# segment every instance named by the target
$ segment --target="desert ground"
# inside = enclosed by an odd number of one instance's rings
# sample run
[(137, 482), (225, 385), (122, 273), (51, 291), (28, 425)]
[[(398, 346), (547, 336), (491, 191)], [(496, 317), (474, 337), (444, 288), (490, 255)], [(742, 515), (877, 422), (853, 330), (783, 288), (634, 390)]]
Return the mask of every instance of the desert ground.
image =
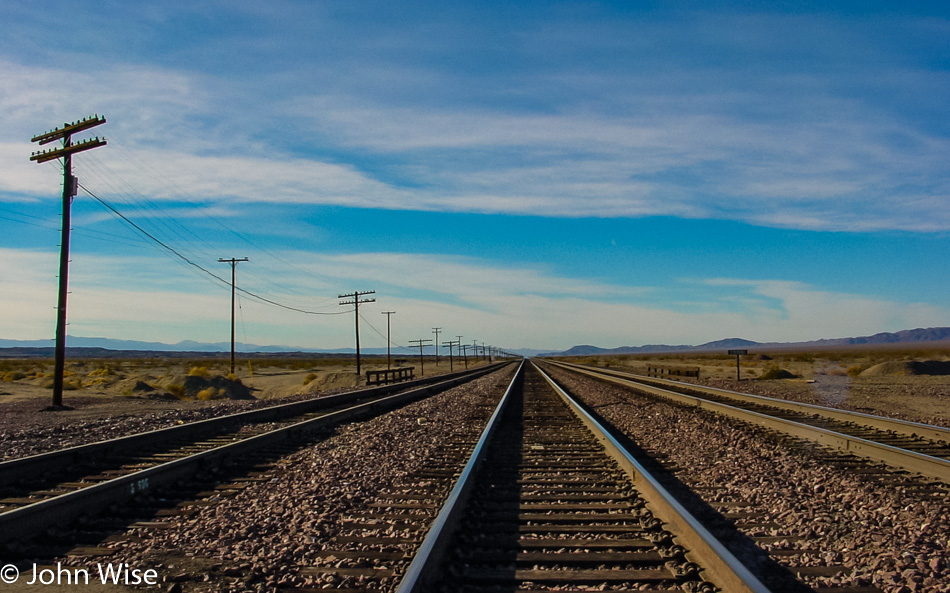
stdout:
[[(386, 358), (368, 357), (362, 363), (363, 374), (358, 377), (354, 359), (264, 359), (236, 362), (234, 379), (230, 378), (228, 359), (205, 359), (185, 360), (159, 357), (152, 359), (109, 359), (67, 360), (64, 382), (63, 409), (51, 410), (53, 361), (44, 359), (0, 359), (0, 460), (21, 456), (190, 421), (195, 421), (286, 401), (332, 394), (365, 386), (365, 370), (387, 369)], [(426, 359), (424, 371), (426, 377), (450, 372), (449, 362), (443, 358), (437, 367), (435, 361)], [(417, 378), (420, 371), (417, 358), (394, 361), (393, 367), (414, 366)], [(486, 363), (470, 361), (469, 367)], [(455, 364), (454, 369), (459, 370), (465, 365)]]
[(699, 379), (671, 377), (682, 381), (693, 382), (725, 389), (857, 411), (942, 426), (950, 426), (950, 346), (942, 344), (935, 347), (851, 347), (820, 351), (751, 351), (739, 359), (739, 381), (736, 377), (736, 357), (725, 354), (704, 354), (630, 355), (571, 357), (563, 360), (643, 373), (648, 365), (700, 370)]
[[(357, 376), (353, 359), (265, 359), (237, 362), (235, 377), (230, 379), (227, 359), (96, 359), (67, 361), (65, 409), (50, 411), (53, 361), (38, 359), (0, 359), (0, 460), (207, 418), (290, 400), (315, 397), (352, 389), (365, 385), (365, 370), (387, 368), (385, 359), (369, 357), (363, 363), (364, 376)], [(679, 379), (723, 388), (950, 427), (950, 346), (928, 349), (851, 348), (825, 351), (753, 352), (740, 358), (740, 378), (737, 382), (735, 357), (724, 354), (687, 354), (572, 357), (571, 361), (642, 373), (648, 364), (677, 368), (700, 368), (700, 379)], [(439, 366), (426, 359), (425, 376), (449, 372), (449, 363), (443, 358)], [(418, 375), (418, 359), (403, 359), (392, 366), (415, 366)]]

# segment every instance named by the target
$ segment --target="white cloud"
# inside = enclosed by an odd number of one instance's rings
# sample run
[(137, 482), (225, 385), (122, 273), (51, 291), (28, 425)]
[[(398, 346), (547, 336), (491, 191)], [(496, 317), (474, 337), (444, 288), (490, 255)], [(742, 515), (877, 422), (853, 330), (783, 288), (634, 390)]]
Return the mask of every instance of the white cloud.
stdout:
[[(27, 161), (29, 136), (68, 119), (99, 111), (110, 118), (102, 133), (116, 141), (94, 157), (108, 166), (97, 189), (108, 186), (113, 173), (145, 196), (164, 199), (332, 204), (351, 207), (608, 217), (670, 216), (726, 218), (767, 225), (840, 230), (906, 229), (925, 232), (950, 229), (950, 212), (942, 206), (950, 192), (945, 160), (950, 141), (926, 116), (946, 88), (945, 77), (918, 66), (912, 48), (876, 43), (877, 27), (894, 27), (906, 36), (919, 30), (938, 37), (943, 33), (931, 23), (911, 19), (853, 22), (812, 15), (682, 13), (654, 19), (599, 20), (580, 10), (580, 21), (567, 23), (543, 14), (530, 30), (504, 28), (494, 39), (506, 46), (486, 48), (470, 32), (456, 44), (439, 39), (445, 52), (509, 52), (517, 67), (454, 68), (421, 50), (411, 28), (391, 30), (359, 47), (347, 48), (336, 39), (308, 39), (299, 58), (279, 40), (236, 29), (223, 42), (238, 58), (243, 50), (252, 63), (254, 81), (183, 60), (179, 69), (147, 63), (104, 61), (94, 73), (25, 65), (11, 57), (0, 58), (0, 193), (0, 200), (50, 195), (51, 178)], [(263, 10), (254, 17), (289, 35), (302, 35), (300, 23), (283, 23), (286, 13)], [(332, 10), (313, 20), (322, 33), (349, 30)], [(445, 15), (410, 15), (423, 30)], [(334, 62), (311, 60), (323, 48), (333, 49)], [(284, 59), (265, 65), (255, 52)], [(498, 25), (484, 14), (479, 16), (486, 31)], [(149, 26), (169, 26), (158, 11)], [(195, 39), (189, 52), (215, 40)], [(70, 92), (61, 92), (62, 80), (69, 80)]]
[[(924, 303), (899, 303), (866, 296), (823, 291), (802, 283), (778, 280), (706, 279), (691, 284), (716, 287), (718, 296), (706, 298), (694, 310), (673, 309), (673, 301), (688, 301), (693, 291), (689, 282), (676, 289), (672, 300), (669, 289), (621, 286), (555, 276), (535, 267), (503, 268), (472, 258), (422, 256), (404, 253), (361, 253), (333, 256), (287, 252), (285, 261), (307, 261), (306, 266), (268, 266), (266, 273), (248, 266), (239, 271), (239, 285), (273, 300), (309, 310), (343, 314), (328, 316), (304, 315), (241, 297), (239, 340), (262, 344), (284, 344), (308, 347), (345, 347), (352, 343), (352, 316), (336, 302), (338, 293), (376, 289), (376, 303), (362, 306), (364, 345), (385, 346), (382, 310), (394, 310), (393, 339), (404, 346), (407, 340), (430, 337), (432, 327), (441, 325), (452, 338), (459, 335), (506, 347), (565, 348), (586, 342), (606, 347), (655, 343), (700, 343), (733, 335), (759, 341), (792, 341), (851, 336), (948, 324), (950, 309)], [(222, 341), (228, 336), (229, 288), (145, 258), (114, 258), (84, 255), (74, 259), (70, 300), (70, 330), (72, 334), (171, 342), (183, 340)], [(0, 249), (0, 291), (5, 297), (5, 321), (0, 337), (24, 339), (51, 337), (54, 323), (56, 254)], [(285, 288), (266, 289), (272, 278), (278, 278)]]

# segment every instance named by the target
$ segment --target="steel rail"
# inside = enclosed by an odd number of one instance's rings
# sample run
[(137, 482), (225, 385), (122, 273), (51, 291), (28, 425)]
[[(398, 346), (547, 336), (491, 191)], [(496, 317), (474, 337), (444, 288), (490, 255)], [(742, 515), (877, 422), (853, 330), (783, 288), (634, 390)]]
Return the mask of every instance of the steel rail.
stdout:
[[(544, 373), (538, 369), (546, 380), (602, 444), (632, 480), (647, 500), (647, 504), (657, 517), (674, 527), (677, 539), (690, 549), (690, 556), (700, 561), (711, 577), (727, 591), (739, 593), (768, 593), (768, 589), (669, 494), (601, 425), (582, 409)], [(436, 580), (448, 542), (456, 532), (469, 494), (474, 486), (476, 471), (483, 461), (487, 448), (486, 444), (496, 429), (503, 410), (510, 400), (510, 394), (525, 366), (523, 362), (492, 417), (449, 497), (422, 543), (398, 588), (396, 593), (419, 593)]]
[(52, 526), (68, 524), (79, 514), (94, 514), (117, 502), (126, 500), (138, 494), (191, 477), (203, 468), (236, 459), (267, 446), (297, 440), (332, 425), (366, 416), (383, 409), (392, 408), (449, 389), (504, 366), (507, 362), (499, 366), (483, 367), (477, 374), (470, 373), (434, 384), (417, 388), (360, 404), (322, 416), (303, 421), (242, 440), (184, 457), (15, 509), (0, 514), (0, 543), (20, 539), (29, 539)]
[(872, 428), (925, 439), (950, 443), (950, 428), (891, 418), (859, 412), (751, 394), (659, 378), (648, 378), (637, 374), (608, 369), (603, 369), (561, 361), (546, 361), (564, 366), (588, 369), (623, 378), (628, 378), (652, 385), (665, 385), (677, 388), (709, 393), (743, 402), (764, 405), (794, 412), (820, 416), (843, 422), (849, 422)]
[(756, 577), (671, 494), (655, 479), (603, 425), (583, 408), (542, 370), (538, 370), (548, 383), (592, 432), (608, 453), (629, 476), (645, 500), (648, 508), (660, 519), (671, 526), (677, 540), (686, 548), (692, 556), (724, 591), (768, 593), (769, 589)]
[(483, 462), (487, 443), (496, 430), (502, 413), (507, 406), (511, 394), (523, 370), (526, 361), (522, 360), (503, 396), (489, 420), (454, 486), (420, 546), (402, 579), (395, 593), (415, 593), (420, 591), (431, 583), (438, 574), (438, 570), (448, 543), (457, 530), (458, 525), (464, 513), (465, 507), (475, 482), (474, 476)]
[(70, 466), (93, 458), (128, 452), (132, 449), (175, 440), (191, 438), (218, 430), (225, 430), (236, 425), (278, 421), (346, 404), (384, 396), (393, 392), (431, 384), (436, 384), (459, 377), (476, 376), (500, 368), (497, 364), (450, 375), (442, 375), (419, 380), (353, 391), (334, 395), (267, 407), (184, 424), (61, 449), (0, 462), (0, 488), (37, 474), (38, 469), (45, 473), (60, 471)]
[(950, 460), (944, 459), (850, 435), (722, 403), (716, 402), (697, 396), (680, 393), (649, 385), (632, 378), (625, 378), (586, 367), (553, 363), (568, 370), (635, 389), (648, 394), (683, 404), (718, 413), (773, 430), (808, 440), (835, 449), (860, 456), (944, 482), (950, 484)]

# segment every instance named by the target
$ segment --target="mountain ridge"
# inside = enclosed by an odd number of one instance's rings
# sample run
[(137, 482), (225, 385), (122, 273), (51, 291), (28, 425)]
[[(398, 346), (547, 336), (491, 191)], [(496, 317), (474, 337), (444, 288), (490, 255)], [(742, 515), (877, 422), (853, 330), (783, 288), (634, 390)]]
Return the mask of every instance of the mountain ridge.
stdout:
[[(525, 356), (573, 356), (675, 352), (705, 352), (730, 349), (801, 348), (822, 348), (855, 345), (928, 343), (950, 341), (950, 327), (933, 327), (878, 333), (866, 336), (820, 339), (802, 342), (758, 342), (736, 337), (722, 339), (695, 345), (650, 344), (641, 346), (623, 346), (615, 348), (604, 348), (592, 345), (577, 345), (563, 351), (550, 351), (527, 348), (508, 348), (510, 352)], [(150, 353), (180, 353), (217, 354), (230, 352), (230, 342), (204, 343), (188, 340), (173, 344), (94, 337), (68, 336), (67, 348), (74, 352), (81, 350), (90, 356), (97, 352), (108, 354), (122, 351), (139, 353), (144, 356)], [(325, 355), (331, 354), (350, 355), (355, 354), (354, 348), (317, 349), (275, 345), (237, 344), (238, 354), (302, 354)], [(0, 338), (0, 350), (7, 351), (7, 355), (38, 356), (50, 356), (54, 345), (54, 340), (13, 340)], [(392, 354), (401, 358), (418, 355), (415, 349), (399, 348)], [(361, 348), (361, 353), (368, 355), (386, 355), (386, 348)], [(13, 354), (15, 349), (23, 354)]]
[(540, 356), (578, 356), (672, 352), (690, 351), (695, 352), (747, 348), (790, 348), (831, 347), (851, 345), (903, 344), (950, 341), (950, 327), (936, 327), (934, 328), (919, 328), (894, 332), (882, 332), (866, 336), (823, 339), (801, 342), (757, 342), (740, 338), (728, 338), (697, 345), (661, 345), (623, 346), (615, 348), (602, 348), (590, 345), (579, 345), (560, 352), (546, 352)]

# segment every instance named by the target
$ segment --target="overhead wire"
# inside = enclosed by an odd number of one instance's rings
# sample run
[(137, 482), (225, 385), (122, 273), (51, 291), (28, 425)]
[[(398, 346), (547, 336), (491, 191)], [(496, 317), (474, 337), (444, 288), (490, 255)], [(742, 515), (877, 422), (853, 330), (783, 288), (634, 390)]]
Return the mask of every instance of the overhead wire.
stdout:
[[(81, 183), (78, 183), (80, 188), (115, 215), (164, 249), (183, 261), (226, 286), (230, 287), (231, 283), (208, 269), (193, 261), (183, 254), (156, 237), (127, 217), (110, 204), (91, 191)], [(234, 289), (256, 300), (285, 309), (307, 314), (318, 315), (337, 315), (347, 313), (347, 311), (331, 312), (322, 312), (312, 311), (290, 306), (277, 302), (245, 289), (235, 286)]]
[[(277, 253), (254, 241), (236, 229), (219, 216), (211, 216), (203, 213), (199, 210), (197, 214), (249, 245), (259, 252), (284, 264), (307, 276), (322, 281), (327, 281), (326, 277), (320, 276)], [(147, 160), (140, 158), (136, 152), (119, 141), (113, 139), (112, 143), (122, 150), (115, 151), (139, 170), (148, 172), (158, 178), (164, 186), (170, 187), (176, 195), (186, 195), (185, 191), (178, 186), (175, 181), (156, 168)], [(280, 285), (270, 278), (260, 278), (270, 285)], [(99, 161), (100, 165), (108, 170), (108, 165)], [(298, 292), (290, 288), (289, 292)], [(302, 293), (297, 293), (303, 296), (308, 296)]]
[(393, 342), (371, 323), (364, 315), (360, 314), (359, 316), (365, 323), (367, 325), (386, 342), (392, 347), (398, 348), (406, 350), (411, 350), (411, 347), (406, 346), (402, 346), (398, 344)]

